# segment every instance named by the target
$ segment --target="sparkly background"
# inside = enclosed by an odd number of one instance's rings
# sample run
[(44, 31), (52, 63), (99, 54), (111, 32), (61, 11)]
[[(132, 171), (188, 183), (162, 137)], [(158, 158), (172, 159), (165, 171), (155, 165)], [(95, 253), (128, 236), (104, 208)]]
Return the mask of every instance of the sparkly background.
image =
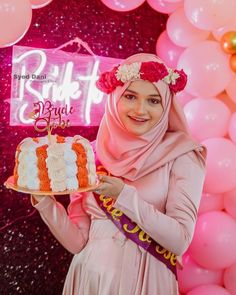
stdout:
[[(0, 178), (0, 258), (0, 295), (23, 294), (43, 295), (52, 294), (61, 294), (64, 281), (72, 256), (56, 241), (29, 202), (29, 196), (8, 190), (3, 187), (3, 182), (13, 173), (14, 155), (16, 146), (23, 138), (37, 135), (32, 128), (13, 127), (9, 126), (9, 105), (11, 74), (11, 63), (12, 47), (0, 49), (0, 132), (1, 139), (0, 144)], [(26, 35), (17, 45), (47, 48), (55, 48), (77, 36), (86, 41), (97, 55), (119, 58), (125, 58), (132, 54), (140, 52), (148, 52), (155, 53), (155, 46), (157, 38), (165, 28), (167, 17), (155, 11), (146, 3), (134, 11), (128, 12), (116, 12), (109, 9), (98, 0), (54, 0), (50, 5), (34, 11), (31, 26)], [(91, 140), (95, 139), (98, 127), (70, 127), (61, 134), (68, 135), (80, 134)], [(68, 197), (59, 197), (65, 207), (68, 203)], [(74, 52), (77, 47), (71, 46), (65, 49)]]

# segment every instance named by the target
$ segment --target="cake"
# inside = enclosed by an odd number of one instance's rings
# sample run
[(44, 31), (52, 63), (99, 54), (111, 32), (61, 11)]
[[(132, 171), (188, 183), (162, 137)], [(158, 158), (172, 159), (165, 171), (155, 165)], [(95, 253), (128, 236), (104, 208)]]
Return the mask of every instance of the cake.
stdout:
[(14, 177), (14, 185), (32, 190), (41, 191), (45, 191), (62, 192), (68, 190), (76, 190), (95, 185), (97, 181), (94, 153), (91, 145), (89, 141), (81, 136), (68, 137), (64, 137), (56, 135), (50, 135), (50, 143), (48, 136), (42, 137), (24, 139), (17, 147), (15, 158)]

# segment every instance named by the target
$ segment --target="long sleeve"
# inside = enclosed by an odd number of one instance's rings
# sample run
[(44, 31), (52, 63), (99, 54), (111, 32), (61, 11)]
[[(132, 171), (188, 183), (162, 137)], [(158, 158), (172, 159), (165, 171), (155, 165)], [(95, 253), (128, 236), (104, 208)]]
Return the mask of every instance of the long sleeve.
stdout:
[(118, 209), (120, 210), (135, 222), (150, 236), (156, 241), (164, 247), (177, 255), (182, 255), (186, 250), (191, 242), (193, 236), (197, 215), (197, 211), (199, 206), (205, 175), (205, 163), (196, 156), (195, 152), (192, 151), (179, 157), (174, 161), (170, 175), (168, 194), (166, 204), (166, 210), (165, 214), (159, 211), (151, 204), (142, 199), (137, 190), (134, 186), (125, 184), (124, 188), (118, 197), (114, 205)]
[(31, 202), (34, 207), (38, 210), (43, 220), (49, 228), (52, 233), (55, 237), (67, 250), (73, 254), (79, 253), (83, 249), (87, 242), (89, 234), (90, 222), (90, 217), (86, 213), (83, 208), (83, 197), (81, 194), (77, 194), (71, 202), (66, 211), (64, 207), (53, 197), (45, 196), (37, 205), (33, 197), (31, 197)]

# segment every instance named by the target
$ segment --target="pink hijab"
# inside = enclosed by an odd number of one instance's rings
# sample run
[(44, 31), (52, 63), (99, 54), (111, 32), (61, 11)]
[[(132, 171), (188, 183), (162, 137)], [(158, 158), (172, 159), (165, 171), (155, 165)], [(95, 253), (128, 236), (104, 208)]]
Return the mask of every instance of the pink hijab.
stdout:
[[(198, 157), (205, 162), (206, 151), (205, 147), (199, 143), (195, 142), (191, 136), (188, 129), (184, 113), (175, 96), (171, 93), (167, 84), (161, 80), (154, 84), (161, 94), (163, 108), (164, 110), (162, 116), (153, 128), (146, 133), (140, 136), (136, 136), (128, 132), (119, 117), (117, 109), (118, 102), (122, 94), (132, 81), (127, 82), (122, 86), (118, 86), (110, 95), (105, 107), (105, 113), (103, 117), (98, 131), (96, 143), (96, 149), (98, 158), (105, 168), (115, 176), (121, 176), (131, 181), (134, 181), (173, 160), (179, 156), (192, 150), (195, 150)], [(121, 64), (130, 64), (136, 62), (153, 61), (162, 62), (156, 55), (144, 53), (139, 53), (128, 58)]]

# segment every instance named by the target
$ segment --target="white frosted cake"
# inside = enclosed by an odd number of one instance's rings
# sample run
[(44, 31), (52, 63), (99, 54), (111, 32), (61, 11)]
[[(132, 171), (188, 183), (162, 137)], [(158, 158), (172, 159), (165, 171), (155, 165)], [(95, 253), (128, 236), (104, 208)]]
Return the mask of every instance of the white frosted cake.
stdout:
[(89, 141), (81, 136), (77, 135), (73, 137), (64, 137), (56, 135), (51, 135), (50, 142), (48, 136), (33, 138), (26, 138), (18, 145), (15, 157), (14, 180), (14, 184), (20, 187), (32, 190), (62, 192), (66, 190), (76, 190), (96, 184), (97, 180), (94, 153), (91, 145)]

